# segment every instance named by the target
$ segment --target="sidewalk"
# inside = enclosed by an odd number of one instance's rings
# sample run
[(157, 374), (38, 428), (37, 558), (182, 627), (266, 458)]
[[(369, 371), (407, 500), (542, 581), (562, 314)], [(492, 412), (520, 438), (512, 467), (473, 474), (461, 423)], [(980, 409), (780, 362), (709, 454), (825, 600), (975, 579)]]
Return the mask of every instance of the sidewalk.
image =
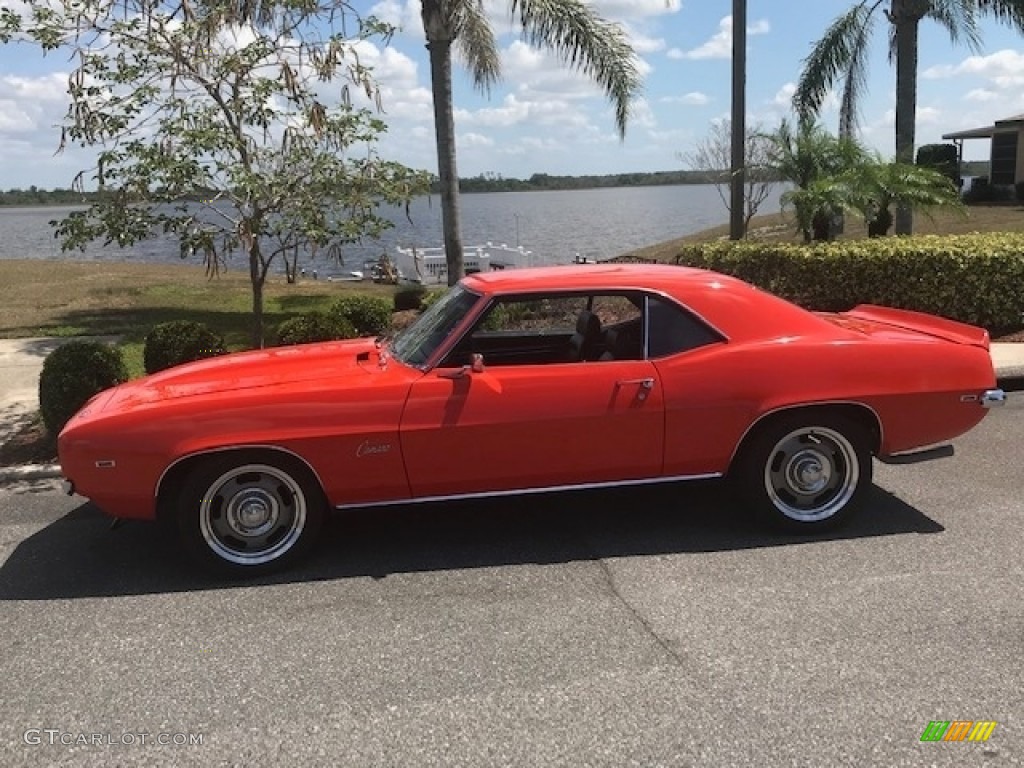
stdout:
[[(46, 355), (68, 339), (39, 338), (35, 339), (0, 339), (0, 441), (4, 439), (34, 414), (38, 409), (38, 379)], [(1024, 380), (1024, 343), (993, 343), (991, 349), (993, 363), (1002, 387), (1009, 379)], [(0, 483), (21, 479), (25, 480), (59, 476), (58, 467), (45, 465), (29, 465), (16, 467), (0, 467)]]

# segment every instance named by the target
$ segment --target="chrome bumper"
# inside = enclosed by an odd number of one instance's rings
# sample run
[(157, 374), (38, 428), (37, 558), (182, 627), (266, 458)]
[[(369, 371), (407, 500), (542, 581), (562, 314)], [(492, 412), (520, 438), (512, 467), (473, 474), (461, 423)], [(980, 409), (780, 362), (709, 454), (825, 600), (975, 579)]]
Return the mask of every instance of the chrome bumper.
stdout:
[(992, 389), (984, 392), (980, 399), (980, 403), (983, 408), (991, 408), (1005, 405), (1006, 397), (1005, 392), (1001, 389)]

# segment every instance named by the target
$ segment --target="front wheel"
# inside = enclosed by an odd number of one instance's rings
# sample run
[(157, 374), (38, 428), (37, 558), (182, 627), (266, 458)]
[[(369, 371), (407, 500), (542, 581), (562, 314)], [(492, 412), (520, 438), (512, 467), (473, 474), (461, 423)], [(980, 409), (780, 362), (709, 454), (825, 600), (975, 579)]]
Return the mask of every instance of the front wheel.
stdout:
[(179, 529), (185, 547), (208, 568), (225, 575), (254, 575), (278, 569), (300, 557), (313, 543), (322, 522), (325, 505), (322, 492), (309, 470), (298, 461), (284, 456), (272, 458), (225, 454), (202, 465), (189, 477), (180, 500), (178, 514)]
[(861, 425), (842, 417), (808, 412), (788, 415), (771, 420), (756, 431), (742, 450), (735, 479), (739, 484), (739, 491), (755, 515), (765, 523), (791, 531), (812, 532), (834, 528), (856, 512), (871, 485), (873, 468), (867, 432)]

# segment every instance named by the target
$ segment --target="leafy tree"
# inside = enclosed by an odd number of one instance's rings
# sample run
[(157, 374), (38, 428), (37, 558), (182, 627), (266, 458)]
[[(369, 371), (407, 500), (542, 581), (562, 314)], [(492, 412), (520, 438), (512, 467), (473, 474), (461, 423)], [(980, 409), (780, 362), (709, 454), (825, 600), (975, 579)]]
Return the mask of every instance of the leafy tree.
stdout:
[(68, 142), (98, 149), (96, 167), (78, 174), (76, 188), (91, 180), (105, 193), (88, 208), (55, 224), (64, 249), (82, 248), (93, 239), (123, 247), (151, 237), (172, 236), (179, 240), (182, 258), (199, 253), (212, 275), (232, 253), (240, 252), (247, 261), (253, 296), (253, 345), (263, 346), (263, 288), (274, 259), (301, 249), (312, 252), (376, 235), (391, 224), (377, 213), (381, 204), (408, 205), (409, 199), (427, 189), (428, 175), (379, 158), (373, 144), (386, 127), (369, 107), (356, 105), (352, 90), (369, 106), (378, 98), (372, 72), (359, 61), (359, 46), (368, 39), (386, 37), (390, 30), (372, 19), (360, 18), (344, 0), (283, 0), (276, 2), (117, 0), (56, 0), (32, 5), (23, 18), (6, 9), (0, 18), (0, 39), (37, 42), (45, 51), (70, 51), (76, 66), (69, 79), (70, 106), (62, 129), (61, 148)]
[[(731, 120), (713, 121), (709, 134), (697, 144), (693, 150), (679, 155), (680, 159), (691, 169), (705, 173), (710, 183), (714, 184), (719, 197), (731, 215)], [(773, 144), (760, 125), (747, 127), (745, 145), (745, 155), (743, 232), (746, 237), (750, 222), (769, 195), (778, 178), (769, 168)]]
[[(914, 160), (919, 23), (926, 18), (936, 22), (947, 30), (954, 45), (965, 40), (974, 51), (980, 49), (979, 20), (987, 16), (1024, 32), (1024, 0), (863, 0), (855, 3), (832, 23), (806, 60), (793, 100), (798, 114), (805, 120), (817, 116), (828, 93), (838, 80), (843, 82), (840, 117), (840, 135), (851, 135), (862, 96), (867, 84), (867, 59), (870, 39), (879, 15), (883, 13), (890, 26), (890, 57), (896, 64), (895, 150), (897, 162), (910, 165)], [(911, 234), (913, 225), (912, 209), (901, 206), (896, 215), (896, 234)]]
[[(421, 14), (429, 53), (441, 195), (442, 219), (449, 285), (456, 282), (464, 275), (463, 254), (459, 217), (459, 193), (455, 143), (452, 86), (452, 45), (456, 46), (467, 66), (475, 84), (485, 92), (500, 78), (500, 65), (496, 37), (486, 16), (484, 0), (422, 0)], [(510, 12), (530, 44), (553, 50), (570, 66), (578, 68), (597, 82), (614, 105), (618, 132), (624, 136), (630, 100), (639, 92), (641, 81), (634, 53), (622, 28), (603, 20), (584, 0), (509, 0)]]

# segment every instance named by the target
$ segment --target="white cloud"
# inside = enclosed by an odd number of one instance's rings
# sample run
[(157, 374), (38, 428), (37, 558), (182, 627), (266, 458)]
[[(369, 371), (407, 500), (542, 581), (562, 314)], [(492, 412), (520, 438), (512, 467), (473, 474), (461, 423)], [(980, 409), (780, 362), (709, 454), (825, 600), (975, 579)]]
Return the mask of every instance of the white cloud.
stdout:
[(1024, 52), (1010, 49), (1004, 49), (985, 56), (971, 56), (956, 65), (941, 65), (928, 68), (921, 75), (928, 79), (940, 79), (953, 76), (966, 75), (974, 75), (983, 77), (1004, 88), (1024, 84)]
[(983, 88), (976, 89), (973, 89), (964, 96), (966, 100), (978, 102), (991, 102), (1000, 98), (1000, 95), (995, 91)]
[(459, 134), (458, 139), (459, 145), (466, 148), (481, 147), (494, 147), (495, 141), (491, 138), (478, 133), (468, 132), (463, 134)]
[(702, 106), (710, 103), (710, 97), (705, 93), (694, 91), (679, 96), (671, 97), (663, 97), (660, 101), (664, 103), (676, 103), (688, 106)]
[[(733, 36), (733, 21), (731, 15), (720, 19), (718, 32), (701, 45), (688, 51), (674, 48), (668, 52), (668, 57), (676, 59), (727, 59), (731, 57)], [(747, 28), (747, 34), (753, 36), (767, 34), (771, 29), (769, 21), (761, 19), (749, 24)]]
[(640, 98), (633, 101), (630, 106), (629, 119), (630, 126), (651, 129), (657, 127), (657, 121), (654, 113), (646, 99)]
[(593, 4), (596, 10), (604, 16), (618, 19), (627, 18), (638, 18), (664, 15), (676, 13), (681, 9), (681, 0), (596, 0)]
[(421, 15), (421, 5), (420, 0), (383, 0), (371, 7), (369, 13), (384, 22), (398, 28), (402, 35), (419, 40), (425, 39)]
[(791, 106), (793, 96), (796, 90), (796, 84), (792, 82), (787, 82), (779, 89), (771, 100), (771, 104), (780, 108), (787, 109)]

